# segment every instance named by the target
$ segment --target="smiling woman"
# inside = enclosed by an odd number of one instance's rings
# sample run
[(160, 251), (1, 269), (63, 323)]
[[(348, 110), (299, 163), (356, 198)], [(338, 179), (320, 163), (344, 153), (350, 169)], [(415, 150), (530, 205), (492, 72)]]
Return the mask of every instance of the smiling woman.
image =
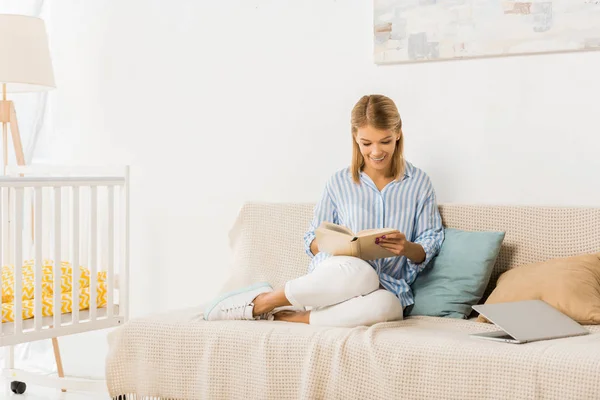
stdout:
[[(352, 165), (331, 175), (314, 212), (314, 217), (304, 237), (305, 252), (311, 257), (307, 275), (288, 281), (282, 289), (273, 290), (269, 282), (263, 282), (225, 294), (212, 302), (205, 311), (204, 318), (208, 320), (236, 320), (271, 319), (325, 326), (352, 327), (402, 319), (404, 308), (415, 303), (411, 287), (418, 275), (439, 251), (445, 237), (433, 187), (427, 175), (404, 159), (402, 124), (399, 113), (393, 100), (381, 95), (362, 96), (353, 108), (351, 114), (351, 128), (353, 143)], [(375, 244), (391, 251), (395, 256), (371, 260), (345, 256), (334, 256), (320, 250), (315, 231), (324, 221), (345, 226), (354, 232), (378, 228), (395, 228), (395, 232), (374, 239)]]

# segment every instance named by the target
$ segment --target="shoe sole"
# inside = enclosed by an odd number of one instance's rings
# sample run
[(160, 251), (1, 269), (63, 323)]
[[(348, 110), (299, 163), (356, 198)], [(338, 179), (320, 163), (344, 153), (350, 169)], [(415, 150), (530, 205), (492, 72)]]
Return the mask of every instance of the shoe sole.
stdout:
[(226, 293), (222, 295), (216, 299), (205, 308), (205, 311), (203, 316), (204, 320), (208, 321), (207, 318), (210, 313), (219, 303), (228, 298), (236, 295), (242, 293), (258, 289), (264, 287), (268, 287), (272, 289), (271, 285), (267, 282), (261, 282), (247, 287)]

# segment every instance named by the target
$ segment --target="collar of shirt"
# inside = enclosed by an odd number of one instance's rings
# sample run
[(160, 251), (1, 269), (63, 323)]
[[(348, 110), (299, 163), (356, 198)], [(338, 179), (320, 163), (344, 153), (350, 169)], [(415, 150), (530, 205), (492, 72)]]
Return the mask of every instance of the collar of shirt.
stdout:
[[(407, 178), (411, 177), (413, 173), (413, 168), (411, 164), (405, 160), (404, 162), (405, 166), (404, 171), (404, 175), (403, 179), (398, 180), (394, 180), (387, 185), (399, 183), (400, 182)], [(362, 180), (363, 180), (369, 185), (378, 190), (376, 187), (375, 183), (373, 181), (367, 174), (362, 171), (360, 171), (360, 176)]]

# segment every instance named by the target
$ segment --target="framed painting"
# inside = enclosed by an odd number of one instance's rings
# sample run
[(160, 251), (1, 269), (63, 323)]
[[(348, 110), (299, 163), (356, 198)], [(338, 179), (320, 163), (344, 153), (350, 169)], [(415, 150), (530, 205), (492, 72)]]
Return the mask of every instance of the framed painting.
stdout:
[(594, 50), (600, 49), (600, 0), (546, 0), (542, 1), (480, 0), (374, 0), (374, 59), (377, 64), (382, 64), (534, 54)]

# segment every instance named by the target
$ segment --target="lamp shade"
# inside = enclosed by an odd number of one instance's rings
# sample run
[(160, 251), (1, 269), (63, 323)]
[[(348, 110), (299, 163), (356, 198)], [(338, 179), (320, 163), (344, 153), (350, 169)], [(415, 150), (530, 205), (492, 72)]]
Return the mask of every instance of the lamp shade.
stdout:
[(8, 92), (31, 92), (48, 90), (55, 87), (54, 76), (44, 21), (38, 18), (28, 16), (0, 14), (0, 84), (5, 83)]

